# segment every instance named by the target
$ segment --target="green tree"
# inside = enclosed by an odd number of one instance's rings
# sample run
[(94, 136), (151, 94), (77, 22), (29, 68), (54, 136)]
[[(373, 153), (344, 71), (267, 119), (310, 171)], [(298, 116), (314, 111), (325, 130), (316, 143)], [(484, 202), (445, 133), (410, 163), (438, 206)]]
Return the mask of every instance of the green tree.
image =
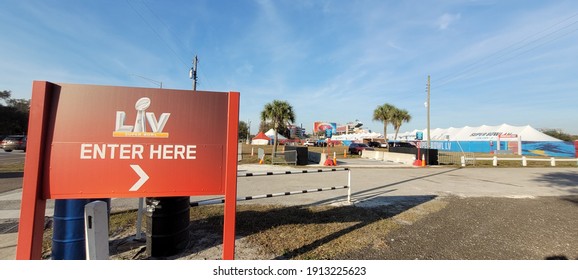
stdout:
[(264, 132), (264, 133), (268, 131), (269, 129), (273, 128), (273, 127), (272, 123), (265, 121), (261, 121), (259, 125), (259, 130), (260, 132)]
[(375, 121), (379, 121), (383, 122), (384, 130), (384, 137), (387, 141), (387, 125), (391, 123), (393, 118), (393, 115), (397, 108), (390, 104), (386, 103), (380, 106), (379, 106), (374, 110), (373, 115), (373, 120)]
[(30, 110), (30, 100), (26, 99), (9, 99), (7, 102), (7, 103), (9, 107), (12, 107), (21, 112), (26, 113), (28, 114)]
[(26, 134), (28, 125), (30, 104), (30, 100), (22, 99), (11, 99), (11, 91), (7, 90), (0, 91), (0, 135), (19, 134)]
[(575, 140), (575, 137), (562, 131), (563, 130), (551, 129), (545, 129), (541, 132), (555, 138), (559, 139), (563, 141), (571, 141)]
[[(2, 90), (4, 91), (0, 91), (0, 100), (4, 101), (5, 104), (7, 104), (11, 97), (11, 91), (7, 90)], [(1, 104), (0, 104), (1, 107), (3, 105)]]
[(391, 123), (393, 126), (395, 130), (395, 135), (394, 140), (396, 140), (402, 123), (411, 121), (411, 116), (407, 110), (403, 109), (398, 109), (396, 108), (393, 113), (391, 119)]
[(268, 122), (272, 124), (275, 131), (274, 142), (274, 153), (276, 153), (278, 145), (278, 137), (279, 129), (281, 129), (289, 123), (295, 122), (295, 114), (292, 106), (286, 101), (274, 100), (273, 102), (265, 104), (263, 111), (261, 113), (261, 122)]
[(243, 121), (241, 121), (239, 122), (238, 133), (238, 138), (239, 140), (243, 140), (248, 138), (250, 133), (249, 132), (249, 127), (247, 123)]

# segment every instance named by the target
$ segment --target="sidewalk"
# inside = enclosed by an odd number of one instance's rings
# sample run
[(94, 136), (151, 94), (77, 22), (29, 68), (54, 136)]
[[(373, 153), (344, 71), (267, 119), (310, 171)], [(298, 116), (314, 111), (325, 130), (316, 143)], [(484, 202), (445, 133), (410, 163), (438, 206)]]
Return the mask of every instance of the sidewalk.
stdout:
[(16, 255), (17, 237), (18, 233), (8, 233), (6, 234), (0, 234), (0, 260), (15, 260)]

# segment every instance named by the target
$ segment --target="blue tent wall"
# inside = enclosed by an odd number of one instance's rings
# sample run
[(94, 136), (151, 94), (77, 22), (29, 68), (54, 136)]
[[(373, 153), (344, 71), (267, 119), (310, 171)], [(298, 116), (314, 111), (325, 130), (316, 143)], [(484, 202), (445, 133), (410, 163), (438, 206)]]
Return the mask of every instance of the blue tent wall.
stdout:
[[(576, 152), (575, 146), (573, 142), (551, 141), (540, 141), (536, 142), (526, 141), (522, 141), (522, 155), (533, 156), (565, 157), (574, 157)], [(441, 151), (460, 152), (485, 153), (490, 153), (498, 149), (496, 141), (431, 141), (432, 149), (437, 149)], [(507, 149), (505, 141), (500, 141), (500, 150), (505, 150)], [(422, 142), (422, 147), (425, 147), (426, 143)]]

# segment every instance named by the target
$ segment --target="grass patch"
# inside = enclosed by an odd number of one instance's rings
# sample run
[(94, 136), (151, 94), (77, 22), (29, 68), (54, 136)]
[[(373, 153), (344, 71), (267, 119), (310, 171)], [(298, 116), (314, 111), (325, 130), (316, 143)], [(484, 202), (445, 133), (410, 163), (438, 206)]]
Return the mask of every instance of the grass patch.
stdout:
[[(348, 259), (366, 250), (381, 250), (388, 247), (386, 236), (392, 231), (422, 218), (428, 214), (442, 209), (445, 205), (442, 200), (429, 197), (419, 201), (401, 201), (390, 205), (368, 208), (352, 206), (315, 206), (311, 207), (268, 205), (238, 205), (236, 231), (238, 238), (243, 237), (245, 245), (238, 245), (236, 259), (308, 259), (315, 260)], [(220, 246), (222, 242), (223, 220), (223, 205), (210, 205), (190, 208), (190, 229), (191, 243), (185, 252), (170, 259), (186, 259), (197, 252), (204, 251)], [(144, 251), (146, 243), (129, 242), (135, 233), (136, 211), (128, 211), (111, 215), (109, 228), (111, 259), (148, 259)], [(50, 259), (52, 229), (47, 227), (44, 235), (43, 258)], [(259, 254), (245, 255), (242, 249), (248, 247)], [(217, 249), (211, 259), (220, 259), (221, 249)]]
[(0, 163), (0, 172), (23, 172), (24, 170), (24, 163), (23, 161), (19, 163)]
[[(269, 160), (270, 164), (270, 157), (273, 151), (273, 145), (258, 145), (242, 144), (242, 151), (243, 159), (239, 164), (248, 163), (258, 163), (258, 149), (263, 149), (266, 156), (265, 161)], [(329, 152), (332, 156), (335, 151), (336, 158), (339, 159), (345, 158), (347, 155), (347, 158), (359, 158), (359, 155), (350, 155), (348, 151), (346, 156), (345, 156), (348, 146), (338, 145), (340, 146), (328, 147), (315, 147), (313, 146), (307, 147), (309, 152), (324, 153)], [(284, 146), (279, 144), (277, 151), (280, 152), (284, 151)], [(376, 148), (376, 150), (388, 151), (384, 148)]]

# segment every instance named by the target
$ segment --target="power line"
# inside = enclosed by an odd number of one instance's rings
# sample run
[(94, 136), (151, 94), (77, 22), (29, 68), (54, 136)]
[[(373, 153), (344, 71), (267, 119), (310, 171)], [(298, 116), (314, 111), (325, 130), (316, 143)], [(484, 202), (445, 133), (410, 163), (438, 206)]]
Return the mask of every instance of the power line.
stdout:
[(156, 30), (147, 20), (142, 13), (137, 10), (131, 3), (130, 0), (126, 0), (126, 1), (129, 5), (139, 16), (145, 23), (157, 36), (169, 49), (176, 58), (182, 62), (187, 68), (187, 64), (177, 53), (170, 45)]
[[(150, 6), (146, 0), (141, 1), (146, 8), (149, 12), (151, 14), (155, 17), (158, 22), (160, 22), (172, 37), (172, 38), (176, 39), (181, 46), (186, 46), (185, 42), (182, 41), (181, 37), (176, 34), (164, 20), (159, 16), (157, 14)], [(201, 73), (196, 73), (198, 74), (198, 78), (200, 78), (206, 82), (204, 83), (210, 84), (209, 80), (205, 74)], [(165, 42), (169, 47), (171, 50), (183, 64), (188, 65), (184, 61), (170, 46), (167, 42)], [(163, 39), (157, 31), (149, 25), (150, 28), (162, 39)], [(148, 23), (143, 17), (142, 14), (139, 14), (144, 21)], [(198, 82), (196, 83), (200, 84), (203, 82)]]
[[(551, 39), (535, 46), (522, 52), (520, 52), (512, 56), (496, 62), (484, 68), (479, 68), (477, 69), (468, 76), (461, 76), (464, 78), (470, 77), (477, 73), (478, 73), (506, 62), (521, 56), (530, 52), (551, 42), (561, 38), (570, 34), (574, 32), (578, 31), (578, 27), (577, 29), (570, 30), (570, 31), (557, 37)], [(441, 83), (440, 85), (435, 87), (436, 88), (442, 87), (442, 86), (452, 82), (453, 81), (457, 80), (461, 77), (459, 76), (444, 82), (446, 83)]]
[(152, 83), (153, 83), (161, 88), (163, 88), (163, 82), (161, 81), (157, 81), (140, 75), (134, 74), (130, 74), (130, 75), (138, 77), (146, 80)]
[(158, 16), (154, 10), (150, 8), (149, 4), (144, 0), (142, 0), (142, 1), (144, 5), (155, 18), (166, 28), (173, 38), (174, 38), (182, 45), (180, 46), (185, 46), (185, 44), (181, 39), (181, 37), (174, 33), (170, 27), (163, 21), (161, 17)]
[[(578, 24), (578, 20), (573, 21), (563, 26), (541, 36), (537, 37), (537, 35), (542, 34), (574, 18), (578, 17), (578, 12), (540, 31), (527, 36), (523, 39), (512, 44), (504, 48), (500, 49), (485, 57), (471, 64), (454, 74), (450, 74), (434, 80), (435, 84), (431, 89), (438, 89), (459, 80), (470, 78), (478, 73), (509, 61), (532, 51), (551, 42), (559, 39), (577, 31), (578, 29), (573, 29), (561, 34), (557, 34), (569, 28), (574, 25)], [(401, 100), (414, 98), (412, 94), (408, 94), (397, 98)], [(526, 42), (532, 38), (536, 38), (533, 41)], [(549, 37), (551, 38), (544, 41), (544, 40)], [(532, 45), (534, 47), (526, 48)], [(559, 35), (551, 37), (556, 34)]]
[[(497, 51), (482, 59), (476, 62), (471, 64), (461, 71), (457, 73), (444, 76), (438, 80), (436, 80), (436, 86), (433, 88), (439, 88), (454, 81), (465, 78), (470, 77), (474, 74), (503, 63), (507, 61), (520, 56), (548, 43), (558, 39), (576, 31), (576, 29), (547, 41), (520, 53), (514, 55), (492, 64), (492, 60), (500, 59), (514, 53), (540, 41), (569, 27), (578, 23), (578, 21), (575, 21), (526, 43), (529, 39), (545, 32), (569, 20), (578, 16), (578, 13), (577, 13), (569, 17), (536, 33), (532, 34), (517, 42)], [(492, 57), (497, 55), (497, 57)]]

